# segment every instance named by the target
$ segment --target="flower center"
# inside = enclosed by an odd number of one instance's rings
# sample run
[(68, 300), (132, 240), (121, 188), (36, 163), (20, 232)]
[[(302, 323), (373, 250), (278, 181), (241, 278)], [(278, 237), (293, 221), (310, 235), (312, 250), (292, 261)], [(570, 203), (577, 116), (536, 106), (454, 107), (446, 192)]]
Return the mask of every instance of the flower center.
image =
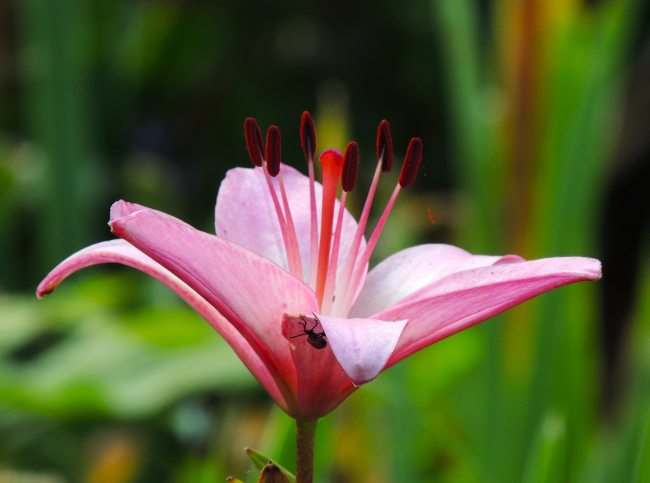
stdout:
[[(322, 206), (320, 240), (318, 234), (315, 182), (313, 162), (316, 149), (316, 133), (311, 115), (306, 111), (301, 118), (301, 138), (309, 172), (310, 188), (311, 230), (309, 284), (316, 294), (320, 307), (320, 313), (337, 317), (347, 317), (355, 295), (359, 290), (364, 271), (387, 219), (401, 188), (408, 188), (415, 179), (422, 156), (422, 141), (414, 137), (409, 144), (399, 180), (363, 252), (358, 255), (379, 178), (380, 172), (391, 172), (393, 158), (392, 141), (389, 123), (384, 120), (379, 126), (377, 142), (378, 163), (352, 243), (345, 259), (337, 285), (336, 280), (344, 213), (347, 195), (355, 187), (359, 157), (358, 144), (350, 142), (344, 156), (336, 149), (324, 150), (319, 159), (322, 166)], [(304, 282), (302, 265), (296, 233), (281, 173), (281, 136), (279, 128), (271, 126), (268, 131), (264, 150), (259, 126), (253, 118), (248, 118), (245, 123), (246, 140), (251, 159), (255, 165), (263, 169), (281, 230), (290, 273)], [(343, 189), (338, 212), (334, 224), (335, 208), (339, 178)], [(272, 181), (271, 177), (277, 177), (282, 205)]]

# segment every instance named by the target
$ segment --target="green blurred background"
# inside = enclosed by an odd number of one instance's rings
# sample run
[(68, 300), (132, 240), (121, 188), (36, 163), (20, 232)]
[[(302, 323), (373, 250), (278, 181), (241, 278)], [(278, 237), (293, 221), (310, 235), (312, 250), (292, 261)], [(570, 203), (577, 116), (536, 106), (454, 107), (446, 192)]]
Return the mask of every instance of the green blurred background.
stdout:
[[(376, 128), (383, 118), (390, 120), (398, 159), (412, 136), (424, 139), (424, 158), (416, 185), (402, 193), (377, 248), (373, 264), (399, 249), (425, 242), (453, 243), (478, 254), (517, 253), (527, 258), (574, 255), (599, 257), (605, 266), (603, 281), (561, 288), (429, 348), (394, 366), (320, 422), (316, 450), (316, 482), (438, 482), (443, 483), (650, 482), (650, 4), (642, 0), (419, 0), (331, 1), (265, 0), (0, 0), (0, 483), (218, 482), (230, 474), (251, 482), (257, 477), (242, 448), (251, 445), (291, 469), (295, 467), (294, 422), (280, 412), (219, 336), (163, 285), (129, 268), (102, 265), (76, 274), (42, 302), (33, 296), (36, 285), (60, 260), (89, 244), (112, 238), (106, 225), (110, 203), (120, 198), (158, 208), (212, 233), (215, 196), (227, 169), (249, 165), (243, 133), (244, 118), (255, 116), (264, 130), (272, 123), (282, 128), (284, 161), (306, 172), (298, 135), (302, 110), (314, 113), (320, 150), (359, 141), (362, 159), (360, 181), (348, 203), (358, 216), (374, 168)], [(374, 218), (393, 188), (397, 172), (381, 180)]]

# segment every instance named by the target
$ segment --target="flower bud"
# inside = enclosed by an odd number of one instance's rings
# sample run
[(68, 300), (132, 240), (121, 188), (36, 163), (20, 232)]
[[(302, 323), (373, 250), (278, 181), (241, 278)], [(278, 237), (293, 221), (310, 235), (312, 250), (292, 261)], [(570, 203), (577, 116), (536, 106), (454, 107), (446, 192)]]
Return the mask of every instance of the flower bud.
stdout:
[(263, 469), (261, 473), (259, 478), (258, 483), (290, 483), (290, 480), (288, 478), (277, 465), (270, 461)]

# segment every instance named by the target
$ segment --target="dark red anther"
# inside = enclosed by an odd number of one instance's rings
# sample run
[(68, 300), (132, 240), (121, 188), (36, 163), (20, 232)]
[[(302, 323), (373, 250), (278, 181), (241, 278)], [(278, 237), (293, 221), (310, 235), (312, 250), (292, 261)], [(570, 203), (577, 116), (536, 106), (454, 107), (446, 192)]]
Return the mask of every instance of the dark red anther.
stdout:
[(266, 152), (267, 168), (270, 176), (274, 177), (278, 175), (280, 171), (281, 155), (281, 134), (279, 128), (276, 126), (271, 126), (267, 132), (266, 143)]
[(248, 117), (245, 122), (245, 131), (246, 141), (250, 157), (254, 165), (261, 167), (263, 164), (263, 157), (264, 147), (260, 129), (255, 119)]
[(380, 124), (378, 132), (377, 145), (377, 154), (378, 158), (382, 158), (382, 165), (381, 169), (384, 173), (392, 171), (393, 157), (393, 148), (389, 122), (384, 119)]
[(357, 176), (359, 157), (358, 143), (354, 142), (350, 142), (346, 149), (344, 156), (342, 172), (342, 189), (346, 192), (352, 191), (355, 187)]
[(307, 160), (313, 160), (316, 150), (316, 133), (313, 119), (309, 112), (305, 111), (302, 115), (301, 122), (301, 140), (304, 153)]
[(420, 138), (414, 138), (410, 141), (401, 174), (399, 179), (399, 183), (402, 188), (407, 188), (412, 184), (416, 177), (418, 168), (422, 158), (422, 142)]

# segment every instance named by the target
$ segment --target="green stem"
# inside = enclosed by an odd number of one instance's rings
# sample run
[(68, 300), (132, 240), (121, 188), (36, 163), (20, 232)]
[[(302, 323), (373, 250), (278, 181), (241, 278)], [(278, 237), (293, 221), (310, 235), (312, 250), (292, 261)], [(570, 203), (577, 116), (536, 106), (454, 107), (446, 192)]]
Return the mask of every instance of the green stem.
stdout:
[(297, 464), (296, 483), (313, 483), (313, 473), (314, 451), (315, 437), (317, 424), (317, 420), (307, 421), (301, 419), (297, 419)]

